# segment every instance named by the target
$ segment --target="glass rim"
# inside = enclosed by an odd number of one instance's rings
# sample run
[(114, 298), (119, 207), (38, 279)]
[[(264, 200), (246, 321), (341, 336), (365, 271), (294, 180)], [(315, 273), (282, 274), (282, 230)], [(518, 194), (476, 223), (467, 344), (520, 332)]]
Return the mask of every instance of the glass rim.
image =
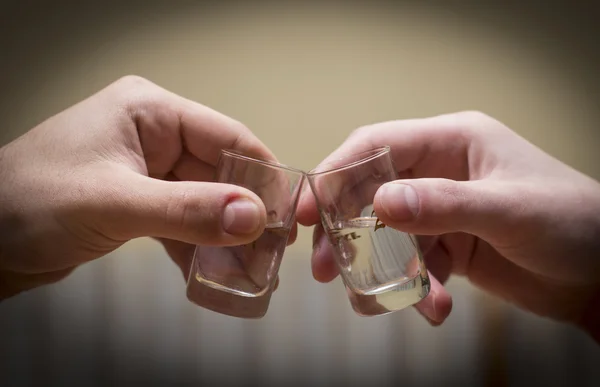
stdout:
[(232, 157), (246, 161), (255, 163), (274, 168), (281, 169), (297, 174), (303, 175), (307, 174), (303, 171), (278, 162), (257, 158), (252, 157), (245, 155), (238, 151), (231, 149), (221, 149), (221, 157), (224, 155)]
[[(306, 174), (308, 178), (316, 177), (317, 176), (345, 170), (355, 166), (372, 160), (391, 151), (391, 147), (387, 145), (373, 148), (346, 156), (330, 161), (323, 165), (315, 167)], [(323, 166), (326, 166), (335, 162), (358, 157), (358, 159), (347, 164), (322, 170), (318, 170)]]

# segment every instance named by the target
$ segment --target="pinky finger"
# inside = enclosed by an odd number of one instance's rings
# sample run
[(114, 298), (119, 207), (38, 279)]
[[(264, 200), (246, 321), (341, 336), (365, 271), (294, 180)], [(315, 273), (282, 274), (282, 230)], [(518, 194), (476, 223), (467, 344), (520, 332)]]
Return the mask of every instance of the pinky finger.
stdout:
[(415, 305), (416, 310), (432, 325), (435, 326), (441, 325), (450, 314), (452, 307), (452, 299), (450, 294), (436, 278), (429, 273), (429, 277), (431, 286), (429, 294), (425, 298)]

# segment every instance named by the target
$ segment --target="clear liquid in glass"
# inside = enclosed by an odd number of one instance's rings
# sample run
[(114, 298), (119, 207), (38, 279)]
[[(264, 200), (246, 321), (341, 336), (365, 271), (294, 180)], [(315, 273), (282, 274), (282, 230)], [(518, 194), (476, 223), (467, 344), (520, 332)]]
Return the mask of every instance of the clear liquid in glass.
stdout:
[(245, 245), (226, 247), (197, 246), (191, 271), (188, 281), (187, 294), (188, 299), (201, 306), (220, 313), (248, 318), (256, 318), (264, 316), (267, 310), (290, 232), (290, 228), (285, 227), (281, 224), (274, 224), (266, 227), (262, 235), (255, 241)]
[(405, 308), (416, 303), (428, 295), (430, 288), (430, 281), (415, 237), (387, 226), (379, 221), (369, 205), (362, 213), (374, 216), (364, 216), (337, 223), (328, 232), (330, 240), (336, 248), (339, 268), (353, 308), (358, 315), (368, 316), (385, 314)]

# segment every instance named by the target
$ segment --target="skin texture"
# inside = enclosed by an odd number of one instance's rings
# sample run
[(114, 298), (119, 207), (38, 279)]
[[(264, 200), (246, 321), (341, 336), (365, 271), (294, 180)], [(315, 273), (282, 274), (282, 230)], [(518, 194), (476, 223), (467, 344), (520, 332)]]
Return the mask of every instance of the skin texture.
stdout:
[[(77, 104), (43, 122), (17, 139), (0, 149), (0, 294), (0, 300), (33, 288), (61, 280), (80, 265), (103, 256), (134, 238), (149, 236), (158, 239), (186, 276), (195, 244), (224, 246), (250, 243), (259, 237), (265, 227), (267, 216), (263, 203), (254, 193), (242, 187), (214, 182), (215, 168), (221, 149), (231, 149), (252, 156), (275, 161), (273, 154), (241, 123), (209, 108), (176, 95), (140, 77), (126, 76)], [(288, 243), (295, 241), (295, 227)]]
[[(425, 262), (432, 277), (432, 291), (416, 308), (434, 325), (442, 324), (451, 311), (452, 299), (442, 285), (451, 274), (465, 276), (475, 285), (523, 309), (542, 316), (579, 325), (600, 342), (600, 184), (542, 151), (496, 120), (479, 112), (460, 112), (435, 117), (378, 123), (360, 128), (351, 134), (323, 163), (376, 147), (389, 145), (400, 179), (382, 186), (375, 194), (374, 207), (381, 221), (396, 229), (418, 235), (425, 254)], [(298, 221), (305, 226), (315, 225), (312, 268), (315, 279), (327, 283), (339, 275), (333, 253), (323, 233), (313, 194), (306, 188), (301, 198), (297, 214)]]
[[(0, 300), (33, 288), (61, 280), (82, 264), (101, 257), (134, 238), (150, 236), (160, 241), (187, 278), (194, 245), (226, 246), (246, 244), (258, 239), (268, 219), (262, 200), (245, 188), (213, 181), (220, 150), (226, 148), (252, 156), (275, 161), (275, 156), (241, 123), (207, 107), (174, 94), (140, 77), (127, 76), (35, 127), (0, 150)], [(451, 312), (452, 300), (443, 285), (451, 274), (465, 276), (475, 285), (532, 313), (581, 326), (600, 343), (600, 184), (540, 150), (497, 121), (479, 112), (463, 112), (435, 117), (380, 123), (359, 128), (324, 161), (389, 144), (400, 180), (382, 186), (375, 195), (374, 207), (381, 221), (392, 227), (418, 235), (431, 276), (432, 290), (416, 307), (434, 326), (442, 323)], [(316, 225), (312, 261), (314, 278), (325, 283), (339, 275), (332, 252), (323, 234), (313, 196), (306, 185), (297, 210), (297, 219), (306, 226)], [(295, 242), (295, 226), (287, 243)]]

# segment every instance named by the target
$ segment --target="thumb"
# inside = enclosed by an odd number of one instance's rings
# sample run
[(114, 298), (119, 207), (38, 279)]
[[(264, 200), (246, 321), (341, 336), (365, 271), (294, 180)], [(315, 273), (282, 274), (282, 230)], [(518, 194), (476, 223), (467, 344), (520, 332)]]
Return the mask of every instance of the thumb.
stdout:
[(230, 184), (186, 181), (176, 182), (159, 180), (140, 175), (130, 177), (125, 197), (119, 192), (118, 200), (111, 200), (112, 206), (103, 216), (105, 225), (115, 238), (127, 240), (147, 236), (170, 239), (195, 244), (218, 246), (238, 245), (252, 242), (260, 236), (266, 224), (266, 209), (260, 198), (252, 192), (242, 187)]
[(518, 209), (523, 207), (516, 202), (515, 194), (506, 192), (506, 187), (500, 187), (488, 180), (468, 181), (459, 181), (437, 178), (399, 180), (382, 185), (376, 193), (374, 200), (374, 209), (381, 221), (394, 228), (415, 234), (426, 235), (436, 235), (454, 232), (466, 232), (488, 240), (492, 239), (506, 232), (511, 226), (517, 224)]

